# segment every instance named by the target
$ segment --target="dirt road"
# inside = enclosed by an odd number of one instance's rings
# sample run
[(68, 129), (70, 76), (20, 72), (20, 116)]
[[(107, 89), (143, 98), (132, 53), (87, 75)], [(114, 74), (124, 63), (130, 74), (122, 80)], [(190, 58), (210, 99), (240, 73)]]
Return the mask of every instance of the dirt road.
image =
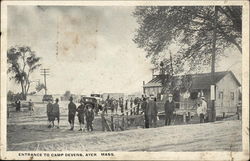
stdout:
[(62, 114), (61, 118), (62, 118), (60, 129), (53, 128), (48, 130), (47, 125), (46, 116), (43, 110), (39, 112), (35, 111), (35, 114), (30, 115), (27, 113), (18, 113), (13, 115), (8, 121), (7, 149), (17, 151), (35, 150), (44, 151), (62, 151), (66, 150), (89, 151), (230, 151), (239, 151), (242, 149), (241, 124), (240, 120), (218, 121), (214, 123), (180, 125), (147, 129), (137, 129), (118, 132), (103, 132), (99, 131), (87, 132), (77, 132), (78, 126), (76, 122), (76, 131), (68, 131), (69, 127), (66, 114)]

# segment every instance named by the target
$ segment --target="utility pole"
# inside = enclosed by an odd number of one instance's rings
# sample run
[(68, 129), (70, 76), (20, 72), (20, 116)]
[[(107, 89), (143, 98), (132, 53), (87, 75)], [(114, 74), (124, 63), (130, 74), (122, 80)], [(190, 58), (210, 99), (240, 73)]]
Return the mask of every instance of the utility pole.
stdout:
[(59, 28), (58, 19), (58, 15), (57, 17), (57, 34), (56, 47), (56, 56), (58, 56), (58, 52), (59, 44), (58, 39), (59, 41)]
[(50, 75), (49, 74), (49, 69), (44, 69), (46, 68), (42, 69), (41, 70), (41, 75), (45, 76), (44, 77), (45, 93), (46, 96), (47, 94), (47, 89), (46, 80), (46, 76)]
[(210, 95), (211, 101), (211, 117), (210, 121), (214, 122), (215, 120), (216, 122), (216, 117), (215, 100), (216, 96), (215, 93), (216, 95), (215, 79), (214, 74), (215, 76), (215, 65), (216, 49), (216, 44), (217, 34), (216, 36), (217, 28), (216, 30), (217, 26), (217, 18), (218, 20), (217, 16), (218, 12), (217, 6), (214, 6), (214, 13), (213, 30), (213, 39), (212, 50), (212, 54), (211, 71), (211, 86), (210, 90), (211, 96)]

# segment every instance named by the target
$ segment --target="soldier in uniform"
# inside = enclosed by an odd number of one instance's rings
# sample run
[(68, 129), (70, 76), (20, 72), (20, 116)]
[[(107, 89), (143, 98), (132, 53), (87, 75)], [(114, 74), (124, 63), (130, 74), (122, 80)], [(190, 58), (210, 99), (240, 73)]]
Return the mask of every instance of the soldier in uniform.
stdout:
[(84, 120), (85, 110), (85, 106), (83, 101), (80, 101), (80, 105), (78, 107), (76, 111), (78, 112), (78, 116), (77, 114), (79, 122), (80, 126), (80, 127), (79, 131), (83, 131)]
[(150, 99), (147, 104), (146, 109), (147, 116), (149, 123), (149, 127), (157, 127), (157, 117), (158, 111), (156, 103), (154, 100), (154, 96), (152, 95), (150, 98)]
[(149, 128), (149, 121), (147, 115), (147, 110), (146, 112), (147, 102), (148, 104), (147, 99), (148, 98), (144, 97), (142, 103), (141, 107), (144, 113), (144, 118), (145, 122), (144, 120), (145, 124), (145, 126), (144, 124), (145, 128)]
[(53, 104), (51, 102), (53, 101), (50, 99), (48, 100), (47, 109), (47, 113), (48, 121), (49, 123), (48, 128), (51, 128), (53, 126), (55, 125), (52, 125), (52, 121), (54, 121), (52, 113)]
[(60, 99), (56, 98), (55, 103), (54, 102), (52, 110), (52, 114), (54, 118), (55, 119), (51, 122), (53, 122), (53, 127), (54, 125), (54, 120), (57, 119), (58, 124), (57, 128), (59, 128), (60, 117), (60, 113), (59, 104), (58, 105), (59, 100)]
[(175, 105), (173, 99), (173, 95), (171, 94), (169, 94), (168, 99), (165, 103), (164, 107), (165, 109), (165, 124), (166, 126), (171, 124), (171, 120), (173, 116), (173, 112), (175, 109)]
[(70, 97), (70, 103), (68, 105), (68, 120), (70, 124), (71, 128), (69, 129), (72, 130), (74, 129), (74, 122), (76, 110), (76, 106), (74, 102), (73, 101), (73, 97)]

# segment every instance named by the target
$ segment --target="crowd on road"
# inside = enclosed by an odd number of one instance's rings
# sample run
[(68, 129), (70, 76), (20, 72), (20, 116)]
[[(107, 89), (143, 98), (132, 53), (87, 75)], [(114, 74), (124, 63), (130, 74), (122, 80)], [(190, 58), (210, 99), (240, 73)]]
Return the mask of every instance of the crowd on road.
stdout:
[[(108, 114), (109, 109), (111, 114), (132, 115), (144, 115), (144, 127), (146, 128), (157, 127), (157, 120), (159, 120), (158, 111), (159, 107), (157, 107), (156, 99), (153, 95), (149, 96), (143, 95), (141, 98), (137, 97), (124, 100), (123, 96), (117, 99), (113, 98), (109, 98), (109, 97), (104, 100), (100, 102), (100, 109), (102, 114)], [(79, 131), (84, 131), (85, 127), (89, 131), (93, 131), (93, 123), (95, 115), (98, 115), (98, 111), (95, 110), (96, 107), (81, 100), (78, 108), (74, 102), (73, 97), (70, 97), (68, 107), (68, 121), (70, 125), (70, 130), (74, 130), (75, 117), (77, 115), (80, 127)], [(52, 99), (48, 99), (47, 110), (47, 115), (49, 124), (47, 128), (52, 128), (54, 127), (60, 128), (60, 113), (59, 100), (57, 97), (54, 104)], [(164, 105), (165, 113), (165, 125), (170, 126), (173, 119), (173, 115), (175, 111), (175, 103), (173, 99), (173, 95), (169, 94), (167, 99)], [(207, 110), (207, 104), (204, 97), (201, 97), (201, 101), (197, 106), (197, 113), (200, 119), (200, 123), (204, 123), (206, 118)], [(29, 111), (34, 111), (34, 105), (31, 99), (28, 102)], [(16, 107), (16, 111), (20, 111), (21, 105), (20, 100), (15, 101)], [(55, 121), (57, 121), (57, 125), (55, 126)]]
[[(80, 127), (79, 131), (83, 131), (83, 126), (86, 120), (86, 126), (88, 131), (93, 131), (93, 126), (92, 126), (94, 118), (94, 113), (93, 108), (89, 105), (84, 106), (84, 102), (81, 101), (79, 106), (77, 107), (75, 103), (73, 101), (73, 97), (70, 97), (70, 101), (68, 105), (68, 121), (70, 125), (70, 130), (73, 131), (74, 129), (75, 116), (77, 112), (77, 114), (80, 126)], [(52, 102), (54, 100), (49, 99), (48, 101), (47, 108), (47, 115), (49, 123), (48, 128), (52, 128), (55, 127), (60, 128), (59, 124), (60, 122), (60, 111), (58, 101), (59, 103), (59, 101), (58, 97), (55, 101), (55, 102), (53, 105)], [(54, 122), (57, 118), (57, 125), (56, 127)]]
[[(99, 114), (98, 113), (98, 112), (95, 113), (96, 109), (93, 105), (85, 102), (81, 100), (79, 106), (77, 107), (73, 100), (73, 97), (70, 97), (68, 107), (68, 121), (70, 125), (70, 130), (74, 130), (75, 117), (77, 114), (80, 127), (79, 131), (84, 131), (84, 125), (86, 121), (86, 127), (87, 131), (93, 131), (93, 126), (94, 116)], [(100, 102), (102, 114), (107, 114), (109, 109), (110, 110), (111, 114), (117, 114), (118, 112), (118, 106), (120, 109), (120, 111), (123, 116), (125, 114), (124, 113), (132, 115), (139, 115), (139, 111), (140, 105), (141, 100), (137, 97), (134, 99), (131, 98), (130, 101), (127, 99), (124, 104), (124, 100), (122, 97), (118, 99), (110, 98), (108, 98), (104, 101)], [(55, 103), (53, 105), (53, 100), (51, 99), (48, 100), (47, 109), (47, 114), (49, 124), (47, 128), (51, 128), (55, 127), (60, 128), (59, 124), (60, 122), (60, 111), (58, 101), (59, 103), (59, 98), (55, 99)], [(57, 125), (55, 125), (55, 121), (57, 121)], [(130, 102), (130, 108), (128, 107)]]

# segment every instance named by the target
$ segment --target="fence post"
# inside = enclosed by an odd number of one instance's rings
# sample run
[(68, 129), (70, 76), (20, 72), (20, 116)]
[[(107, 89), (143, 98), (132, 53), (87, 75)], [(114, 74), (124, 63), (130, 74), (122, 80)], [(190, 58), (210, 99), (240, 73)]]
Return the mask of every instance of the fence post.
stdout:
[(122, 127), (124, 131), (125, 129), (125, 120), (123, 115), (122, 120)]
[(102, 127), (102, 131), (105, 131), (105, 122), (104, 113), (101, 114)]
[(191, 121), (191, 115), (189, 111), (188, 114), (188, 122)]
[(114, 131), (114, 124), (113, 119), (113, 115), (111, 115), (111, 130)]
[(183, 116), (183, 122), (186, 123), (186, 113), (184, 111)]
[(128, 114), (127, 112), (126, 118), (127, 126), (129, 126), (129, 124), (128, 121), (129, 123), (128, 118)]

